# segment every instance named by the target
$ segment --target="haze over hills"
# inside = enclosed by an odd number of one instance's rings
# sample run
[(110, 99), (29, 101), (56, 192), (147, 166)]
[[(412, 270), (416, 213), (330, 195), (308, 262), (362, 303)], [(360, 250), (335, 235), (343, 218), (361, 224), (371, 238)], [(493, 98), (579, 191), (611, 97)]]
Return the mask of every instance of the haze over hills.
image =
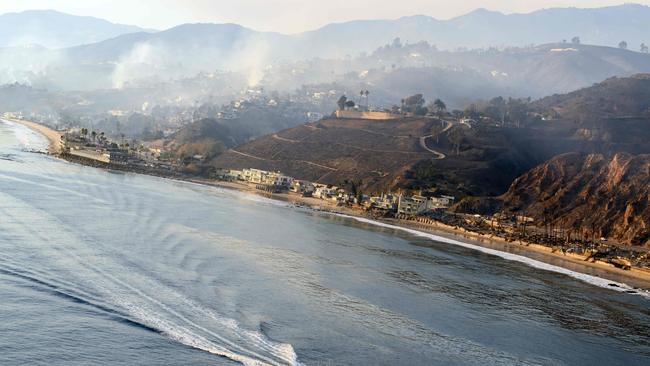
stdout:
[(425, 40), (443, 49), (454, 49), (458, 47), (477, 48), (507, 46), (521, 46), (557, 42), (579, 36), (584, 43), (614, 46), (624, 39), (636, 48), (650, 37), (650, 26), (647, 21), (650, 14), (650, 7), (634, 4), (588, 9), (566, 8), (557, 8), (541, 10), (526, 14), (512, 14), (508, 15), (483, 9), (479, 9), (465, 15), (448, 20), (438, 20), (433, 17), (422, 15), (405, 17), (393, 20), (355, 21), (329, 25), (317, 30), (299, 35), (315, 48), (338, 43), (343, 39), (348, 48), (345, 52), (356, 54), (355, 50), (370, 51), (366, 46), (385, 43), (393, 37), (397, 36), (410, 43), (414, 43)]
[(38, 45), (48, 48), (62, 48), (97, 42), (128, 33), (151, 31), (135, 26), (112, 23), (102, 19), (92, 17), (71, 15), (51, 10), (33, 10), (17, 13), (7, 13), (0, 16), (0, 47), (20, 47), (28, 45)]
[[(0, 49), (0, 82), (21, 82), (55, 89), (82, 90), (122, 87), (142, 80), (167, 81), (218, 70), (245, 72), (251, 84), (257, 84), (272, 68), (314, 58), (348, 60), (351, 56), (363, 60), (366, 54), (400, 37), (403, 45), (426, 41), (441, 51), (461, 48), (461, 52), (431, 53), (430, 59), (414, 60), (413, 67), (462, 67), (480, 71), (479, 79), (484, 78), (501, 89), (493, 90), (502, 94), (539, 97), (548, 93), (563, 92), (586, 86), (610, 76), (624, 76), (647, 71), (648, 62), (636, 52), (623, 53), (604, 48), (582, 49), (573, 54), (545, 56), (538, 51), (463, 51), (462, 48), (508, 47), (558, 43), (578, 35), (584, 43), (616, 47), (624, 39), (632, 51), (639, 50), (641, 42), (650, 43), (650, 25), (643, 20), (650, 18), (650, 7), (628, 4), (619, 6), (595, 9), (548, 9), (526, 14), (507, 15), (481, 10), (445, 22), (426, 16), (405, 17), (394, 20), (356, 21), (329, 25), (314, 31), (291, 35), (257, 31), (233, 24), (185, 24), (160, 32), (144, 32), (140, 29), (117, 25), (91, 18), (81, 18), (53, 12), (34, 12), (42, 17), (53, 17), (46, 22), (54, 29), (29, 28), (30, 21), (16, 27), (7, 22), (3, 26), (4, 45), (24, 43), (59, 44), (85, 44), (60, 50), (13, 48)], [(340, 70), (341, 74), (368, 70), (375, 60), (369, 60), (368, 65)], [(311, 80), (334, 81), (330, 69), (328, 75), (310, 74)], [(535, 90), (526, 90), (525, 85), (547, 84)], [(17, 15), (9, 14), (2, 17), (26, 16), (33, 13), (22, 13)], [(492, 80), (506, 75), (510, 76), (503, 82)], [(554, 48), (572, 48), (554, 44)], [(287, 88), (294, 89), (300, 86), (291, 84)], [(110, 31), (118, 36), (109, 39)]]

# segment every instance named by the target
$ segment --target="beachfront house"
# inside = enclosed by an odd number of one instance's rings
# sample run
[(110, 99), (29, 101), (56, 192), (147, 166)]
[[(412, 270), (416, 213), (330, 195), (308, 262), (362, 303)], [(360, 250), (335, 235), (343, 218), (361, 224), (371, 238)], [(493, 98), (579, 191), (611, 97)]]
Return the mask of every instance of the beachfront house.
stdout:
[(314, 194), (315, 188), (314, 184), (308, 181), (298, 180), (294, 180), (291, 185), (290, 187), (290, 191), (300, 194), (310, 196)]
[(216, 178), (221, 180), (228, 181), (240, 181), (244, 180), (244, 174), (242, 170), (224, 169), (217, 169), (215, 173)]
[(454, 198), (450, 196), (432, 197), (425, 197), (418, 195), (410, 196), (400, 195), (398, 199), (398, 204), (397, 213), (410, 216), (422, 215), (435, 210), (448, 208), (453, 204)]
[(272, 186), (283, 187), (288, 189), (293, 181), (293, 178), (285, 175), (280, 172), (270, 172), (262, 170), (256, 169), (245, 169), (242, 171), (243, 179), (244, 181), (256, 184), (267, 185)]
[(388, 193), (389, 194), (383, 193), (379, 196), (371, 197), (366, 203), (365, 201), (366, 208), (371, 208), (388, 211), (396, 211), (398, 206), (398, 197), (392, 194)]
[(313, 196), (317, 198), (324, 199), (324, 200), (331, 199), (332, 197), (337, 195), (338, 187), (325, 185), (315, 185)]

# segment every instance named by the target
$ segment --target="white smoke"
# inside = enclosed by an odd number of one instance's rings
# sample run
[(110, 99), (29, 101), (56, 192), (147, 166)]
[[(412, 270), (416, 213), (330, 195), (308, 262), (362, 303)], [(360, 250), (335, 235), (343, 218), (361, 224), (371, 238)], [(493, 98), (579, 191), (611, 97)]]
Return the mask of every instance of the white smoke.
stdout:
[(0, 49), (0, 84), (13, 83), (17, 82), (23, 84), (32, 85), (46, 76), (49, 69), (52, 65), (60, 64), (62, 60), (59, 52), (49, 50), (39, 46), (21, 46), (23, 47), (7, 48)]
[(112, 83), (114, 88), (120, 89), (137, 80), (164, 76), (167, 63), (171, 55), (164, 47), (159, 46), (155, 46), (149, 43), (138, 43), (132, 48), (131, 52), (120, 58), (115, 67), (112, 76)]
[(258, 85), (264, 77), (265, 71), (268, 64), (272, 47), (266, 39), (262, 39), (258, 37), (252, 38), (253, 37), (243, 40), (237, 43), (232, 52), (225, 67), (233, 71), (244, 73), (248, 82), (248, 86), (253, 87)]

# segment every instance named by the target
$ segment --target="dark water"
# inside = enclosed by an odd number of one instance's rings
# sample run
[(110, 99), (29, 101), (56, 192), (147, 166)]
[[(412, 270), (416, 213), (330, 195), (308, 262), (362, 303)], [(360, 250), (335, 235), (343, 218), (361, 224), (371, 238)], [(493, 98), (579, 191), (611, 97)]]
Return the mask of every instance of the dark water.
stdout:
[(250, 195), (149, 177), (109, 172), (73, 165), (24, 150), (43, 148), (43, 139), (20, 126), (0, 123), (0, 365), (235, 365), (239, 362), (251, 365), (582, 365), (650, 365), (650, 301), (643, 297), (596, 286), (560, 273), (547, 271), (466, 248), (345, 218), (304, 211)]

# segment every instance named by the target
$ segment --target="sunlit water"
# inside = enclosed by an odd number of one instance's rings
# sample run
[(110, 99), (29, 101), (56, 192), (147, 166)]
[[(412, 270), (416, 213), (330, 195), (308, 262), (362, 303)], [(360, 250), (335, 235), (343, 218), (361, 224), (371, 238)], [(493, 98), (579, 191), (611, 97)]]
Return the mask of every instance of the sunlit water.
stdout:
[(0, 122), (0, 365), (287, 365), (650, 365), (650, 301), (646, 298), (590, 284), (591, 278), (575, 279), (572, 273), (557, 273), (440, 240), (352, 219), (311, 212), (243, 193), (144, 176), (111, 172), (74, 165), (28, 151), (46, 147), (43, 138), (21, 126)]

